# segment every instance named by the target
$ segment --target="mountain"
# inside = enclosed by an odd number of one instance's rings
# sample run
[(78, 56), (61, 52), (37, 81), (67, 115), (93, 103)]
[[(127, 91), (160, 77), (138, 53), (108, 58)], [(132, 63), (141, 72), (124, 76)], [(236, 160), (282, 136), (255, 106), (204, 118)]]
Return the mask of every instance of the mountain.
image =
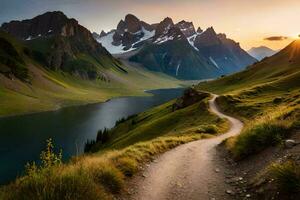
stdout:
[(276, 51), (271, 49), (265, 46), (261, 46), (259, 47), (254, 47), (249, 50), (248, 51), (249, 54), (258, 60), (262, 60), (263, 58), (272, 56), (273, 55), (278, 52)]
[(242, 49), (239, 44), (232, 40), (227, 38), (225, 34), (217, 34), (212, 26), (205, 31), (200, 34), (198, 34), (195, 38), (191, 38), (190, 40), (195, 48), (207, 59), (214, 63), (215, 66), (224, 74), (228, 74), (234, 72), (239, 71), (243, 69), (247, 66), (255, 62), (256, 60), (250, 56), (247, 52)]
[(3, 24), (0, 31), (0, 100), (2, 107), (0, 110), (0, 116), (11, 115), (52, 110), (65, 106), (98, 102), (106, 100), (113, 97), (124, 95), (138, 95), (142, 94), (144, 90), (163, 88), (177, 87), (182, 82), (161, 73), (154, 73), (143, 68), (133, 66), (111, 56), (111, 54), (96, 41), (88, 30), (80, 25), (76, 20), (67, 18), (62, 12), (49, 12), (29, 20), (15, 21)]
[(98, 38), (96, 36), (97, 41), (103, 45), (110, 53), (115, 54), (127, 52), (136, 49), (136, 45), (154, 36), (154, 30), (153, 26), (150, 25), (145, 22), (141, 21), (136, 17), (130, 14), (125, 17), (125, 20), (121, 20), (118, 24), (116, 30), (113, 30), (107, 33), (106, 34), (103, 30), (101, 33)]
[(265, 90), (267, 91), (271, 91), (275, 90), (277, 94), (280, 90), (285, 91), (291, 91), (294, 89), (300, 88), (300, 40), (296, 40), (280, 51), (274, 55), (266, 58), (261, 61), (256, 63), (251, 66), (247, 67), (244, 71), (225, 77), (219, 79), (208, 84), (200, 84), (202, 89), (208, 89), (217, 93), (222, 92), (227, 92), (237, 90), (241, 92), (248, 88), (252, 91), (256, 90), (260, 93)]
[(89, 30), (79, 24), (77, 20), (68, 18), (64, 13), (57, 11), (53, 12), (48, 12), (28, 20), (18, 21), (12, 21), (8, 23), (4, 23), (1, 27), (2, 30), (23, 41), (31, 47), (33, 57), (35, 57), (42, 64), (53, 70), (61, 70), (86, 79), (96, 79), (106, 77), (101, 71), (101, 68), (115, 68), (116, 70), (123, 71), (121, 65), (116, 59), (112, 57), (110, 53), (97, 42)]
[(192, 22), (188, 22), (183, 20), (175, 24), (172, 19), (168, 17), (158, 23), (150, 25), (131, 14), (128, 14), (125, 19), (120, 21), (116, 29), (101, 37), (95, 37), (111, 54), (126, 55), (130, 60), (141, 64), (148, 69), (165, 73), (180, 79), (196, 79), (211, 78), (238, 71), (257, 61), (241, 48), (239, 44), (232, 40), (227, 38), (225, 34), (217, 34), (212, 27), (204, 31), (199, 26), (196, 30)]

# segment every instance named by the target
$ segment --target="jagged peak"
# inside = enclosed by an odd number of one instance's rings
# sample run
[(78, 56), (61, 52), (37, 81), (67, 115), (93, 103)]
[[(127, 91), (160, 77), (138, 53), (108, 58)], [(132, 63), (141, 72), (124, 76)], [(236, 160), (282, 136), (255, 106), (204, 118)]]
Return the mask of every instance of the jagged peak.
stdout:
[(198, 27), (197, 29), (197, 33), (202, 33), (204, 31), (200, 28), (202, 27)]
[(107, 34), (103, 29), (100, 34), (100, 37), (106, 36)]
[(216, 33), (213, 27), (212, 26), (208, 28), (207, 28), (205, 32), (216, 34)]
[(174, 23), (172, 19), (173, 18), (167, 17), (165, 18), (164, 19), (161, 23), (168, 24), (170, 24), (174, 25)]
[(220, 39), (227, 39), (227, 35), (224, 33), (219, 33), (218, 36)]
[(179, 28), (180, 28), (180, 29), (186, 37), (189, 37), (195, 34), (196, 33), (195, 28), (193, 24), (193, 22), (188, 22), (184, 20), (183, 20), (179, 22), (178, 22), (175, 26)]
[(138, 22), (139, 20), (140, 22), (139, 17), (138, 19), (135, 15), (131, 14), (127, 14), (125, 17), (125, 22), (136, 21)]

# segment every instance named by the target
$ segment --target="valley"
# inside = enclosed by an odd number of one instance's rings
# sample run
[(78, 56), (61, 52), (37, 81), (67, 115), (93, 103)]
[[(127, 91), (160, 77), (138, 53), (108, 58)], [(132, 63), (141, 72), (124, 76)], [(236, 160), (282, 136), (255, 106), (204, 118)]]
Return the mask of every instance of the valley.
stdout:
[[(15, 25), (4, 24), (0, 33), (1, 52), (0, 79), (0, 104), (3, 105), (0, 111), (0, 116), (4, 116), (37, 112), (52, 110), (56, 110), (62, 107), (83, 104), (102, 102), (114, 97), (122, 96), (145, 95), (144, 90), (177, 87), (185, 83), (160, 73), (151, 72), (140, 67), (134, 67), (122, 63), (121, 61), (114, 58), (92, 38), (92, 34), (86, 29), (77, 24), (78, 22), (67, 18), (62, 12), (52, 12), (36, 17), (31, 21), (47, 21), (51, 16), (55, 20), (64, 20), (61, 26), (65, 24), (62, 29), (66, 27), (71, 26), (78, 29), (76, 34), (72, 32), (68, 37), (57, 35), (61, 27), (54, 25), (50, 21), (48, 27), (37, 27), (38, 33), (28, 33), (24, 32), (21, 36), (17, 33), (13, 32)], [(11, 29), (16, 38), (5, 32)], [(22, 27), (24, 22), (20, 22), (17, 26)], [(52, 30), (51, 32), (45, 31), (43, 29)]]
[(0, 12), (0, 153), (0, 200), (122, 200), (211, 199), (295, 200), (300, 198), (300, 37), (295, 26), (297, 15), (293, 12), (300, 4), (289, 0), (284, 5), (278, 2), (251, 1), (241, 4), (237, 1), (227, 2), (217, 0), (213, 2), (171, 0), (169, 3), (149, 1), (143, 3), (122, 1), (79, 1), (31, 2), (31, 6), (14, 5), (18, 0), (4, 2), (5, 15)]

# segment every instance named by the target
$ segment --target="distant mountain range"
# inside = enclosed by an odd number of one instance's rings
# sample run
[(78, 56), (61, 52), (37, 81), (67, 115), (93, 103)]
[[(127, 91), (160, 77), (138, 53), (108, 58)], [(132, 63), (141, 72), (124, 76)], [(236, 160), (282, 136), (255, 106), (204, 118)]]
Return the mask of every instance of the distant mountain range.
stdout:
[(79, 24), (77, 20), (68, 18), (64, 13), (58, 11), (54, 12), (48, 12), (28, 20), (18, 21), (12, 21), (1, 26), (1, 30), (17, 38), (30, 46), (30, 51), (31, 57), (51, 70), (60, 70), (85, 79), (109, 79), (107, 75), (102, 69), (113, 69), (122, 73), (127, 73), (118, 59), (114, 58), (111, 54), (118, 54), (118, 57), (125, 58), (132, 62), (138, 63), (142, 66), (150, 70), (165, 73), (180, 79), (203, 79), (212, 78), (242, 70), (247, 66), (252, 64), (257, 61), (240, 47), (239, 43), (227, 38), (225, 34), (217, 34), (212, 27), (209, 28), (204, 31), (200, 28), (196, 30), (192, 22), (181, 21), (175, 24), (172, 19), (167, 17), (162, 21), (156, 24), (149, 24), (130, 14), (120, 21), (116, 29), (106, 33), (103, 30), (100, 34), (94, 33), (92, 34), (89, 30)]
[(200, 27), (196, 30), (192, 22), (181, 21), (175, 24), (172, 19), (168, 17), (156, 24), (149, 24), (137, 18), (136, 16), (130, 14), (118, 23), (117, 28), (107, 33), (103, 31), (99, 34), (95, 33), (93, 34), (96, 40), (100, 43), (112, 54), (130, 55), (128, 60), (139, 63), (151, 70), (163, 72), (169, 75), (182, 79), (195, 79), (212, 78), (242, 70), (247, 66), (252, 64), (257, 61), (240, 47), (239, 43), (227, 38), (225, 34), (217, 34), (213, 28), (211, 27), (203, 31)]
[(269, 57), (275, 54), (276, 53), (278, 52), (276, 51), (271, 49), (265, 46), (261, 46), (259, 47), (254, 47), (249, 50), (248, 51), (249, 54), (253, 57), (260, 61), (261, 60), (265, 58), (265, 57)]

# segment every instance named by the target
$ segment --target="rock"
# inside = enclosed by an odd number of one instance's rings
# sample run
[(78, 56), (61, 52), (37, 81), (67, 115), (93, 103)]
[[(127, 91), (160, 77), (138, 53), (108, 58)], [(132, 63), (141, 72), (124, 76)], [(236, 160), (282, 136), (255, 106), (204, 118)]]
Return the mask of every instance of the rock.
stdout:
[(167, 33), (170, 28), (174, 26), (173, 20), (170, 18), (168, 17), (166, 18), (161, 22), (157, 25), (155, 32), (155, 40), (162, 35)]
[(217, 167), (215, 170), (216, 173), (219, 173), (220, 171), (219, 167), (218, 169)]
[(251, 196), (252, 195), (248, 194), (247, 193), (246, 198), (250, 198)]
[(192, 88), (185, 89), (183, 97), (179, 98), (172, 106), (172, 110), (175, 111), (181, 109), (182, 109), (189, 106), (194, 104), (210, 96), (210, 94), (205, 92), (201, 92), (196, 90)]
[(196, 33), (195, 30), (194, 26), (192, 22), (187, 22), (183, 20), (179, 22), (175, 25), (175, 26), (179, 28), (186, 37), (189, 37), (195, 34)]
[(232, 195), (234, 195), (234, 192), (233, 191), (228, 189), (227, 191), (226, 189), (226, 193)]
[(284, 145), (286, 148), (291, 148), (297, 145), (297, 142), (294, 140), (288, 139), (290, 140), (285, 140)]

